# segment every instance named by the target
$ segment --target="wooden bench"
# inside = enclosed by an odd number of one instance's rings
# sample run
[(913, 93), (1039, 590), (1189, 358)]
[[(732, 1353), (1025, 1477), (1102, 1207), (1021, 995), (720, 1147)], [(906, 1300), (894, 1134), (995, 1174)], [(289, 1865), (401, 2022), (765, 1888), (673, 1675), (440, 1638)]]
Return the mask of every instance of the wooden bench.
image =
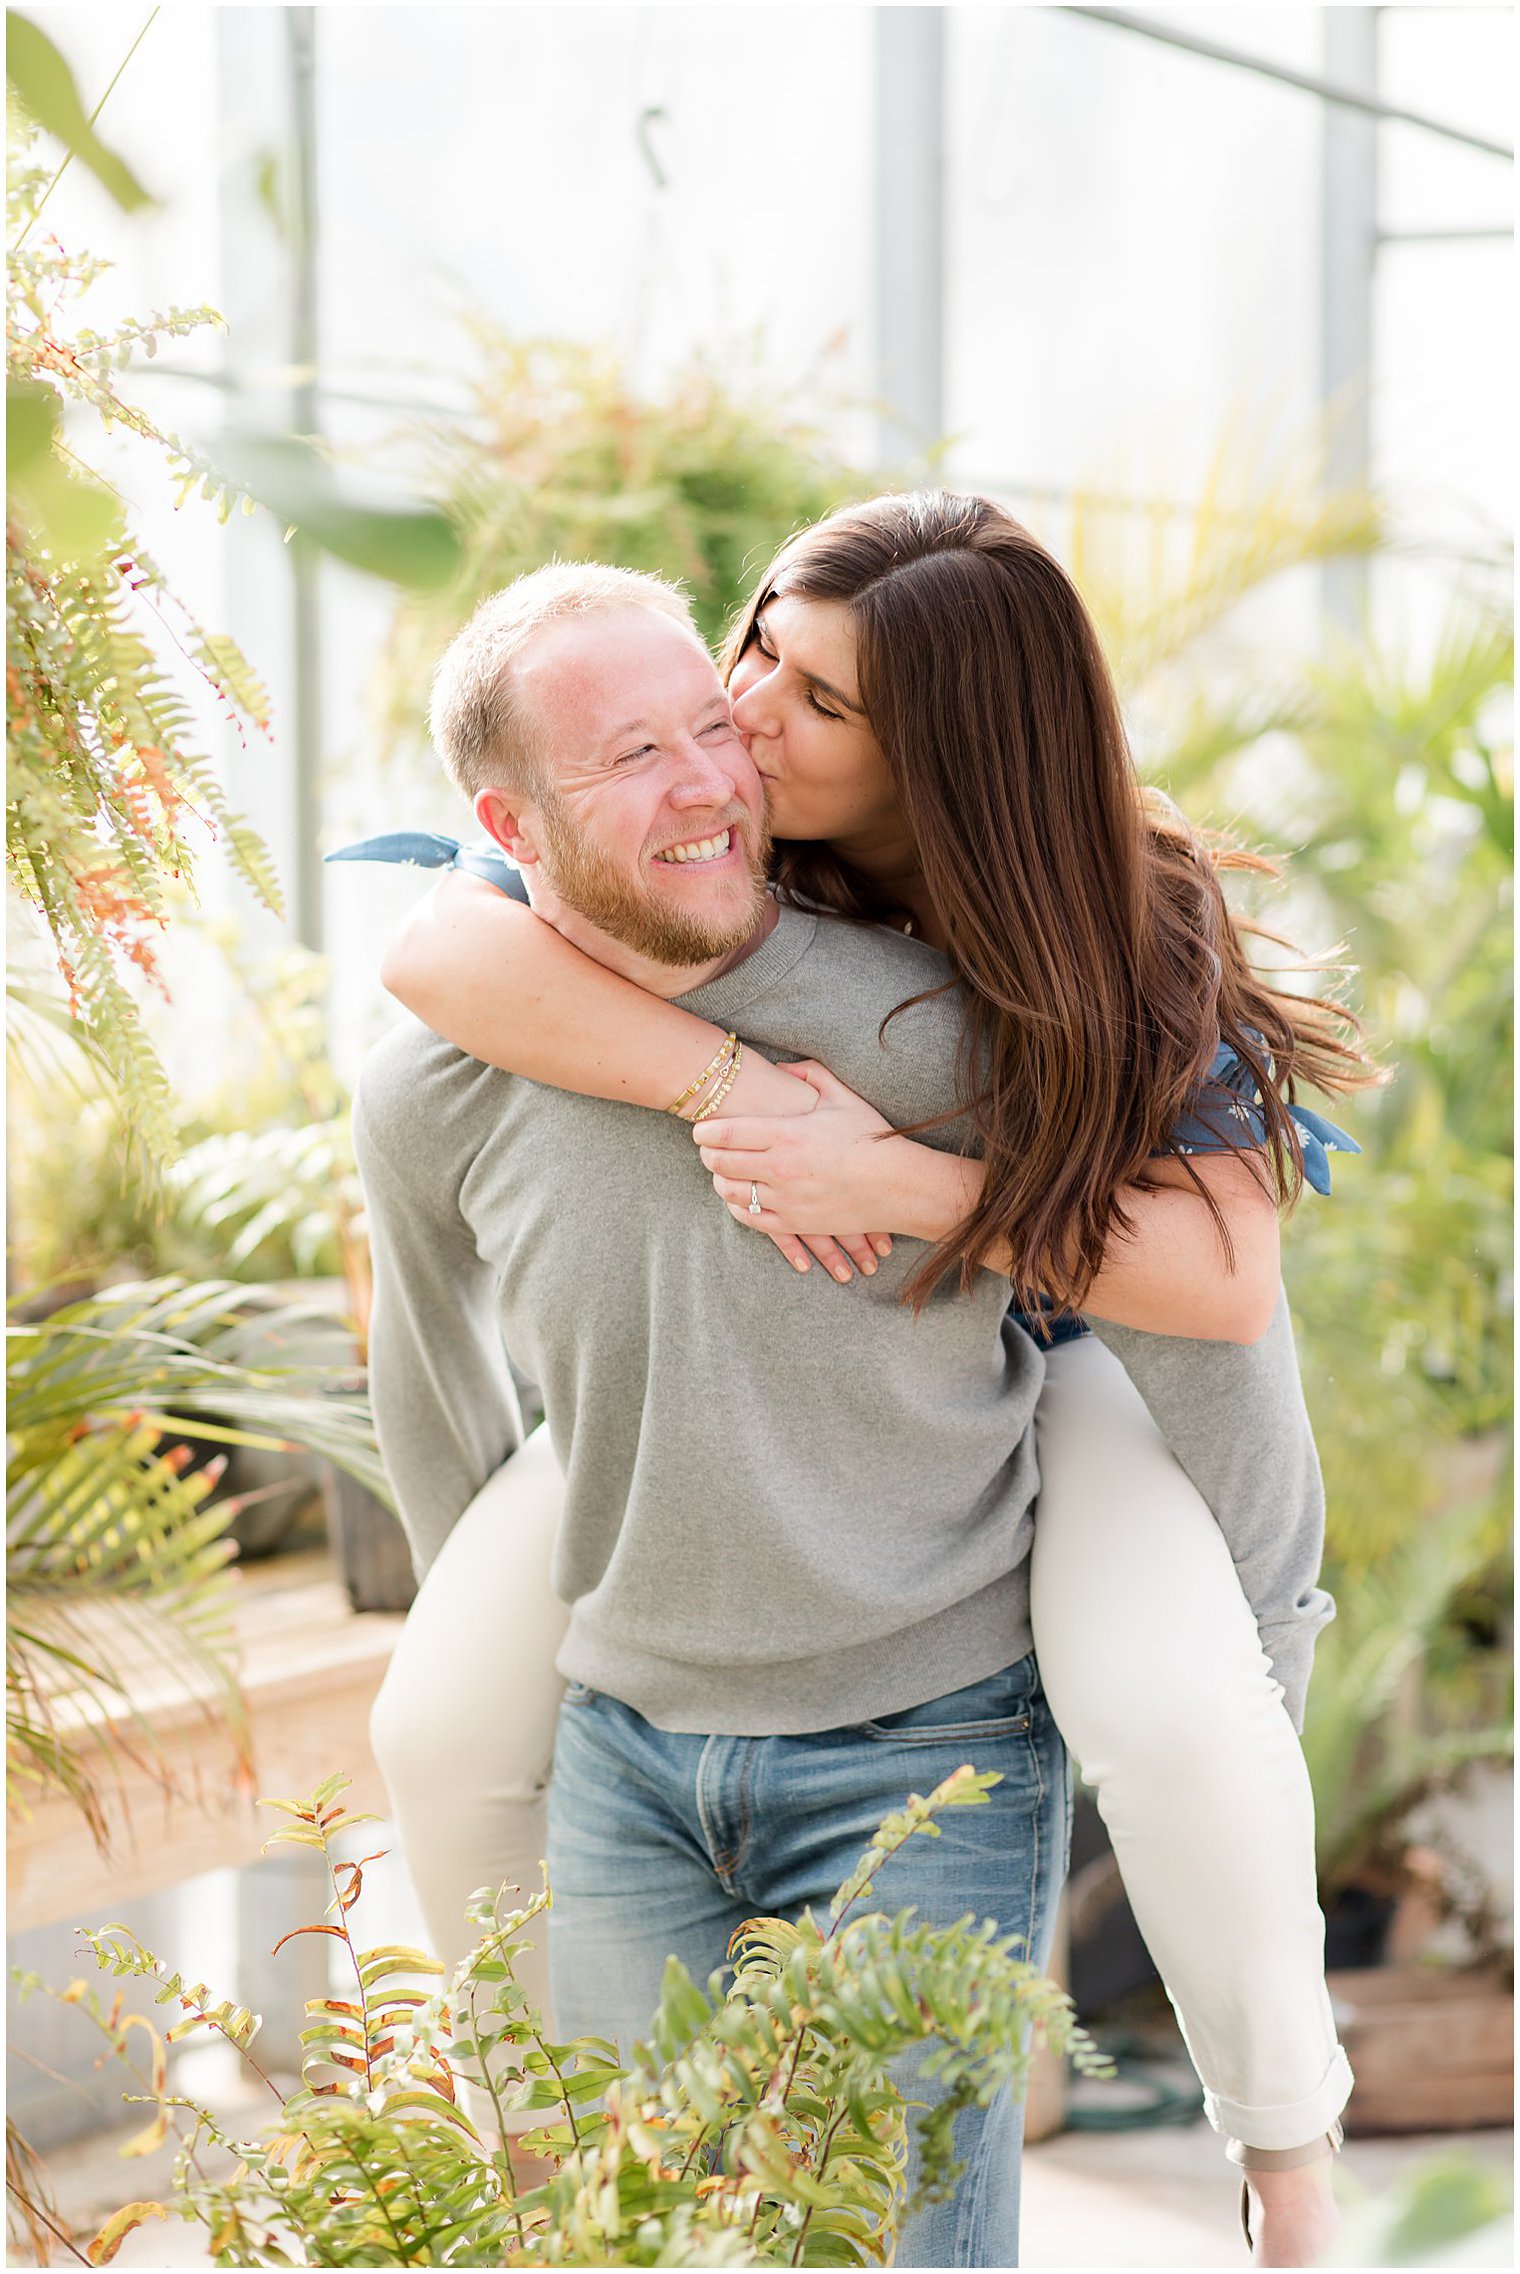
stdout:
[[(401, 1613), (355, 1613), (323, 1547), (233, 1568), (238, 1672), (247, 1707), (254, 1765), (252, 1785), (239, 1789), (229, 1733), (207, 1714), (206, 1700), (173, 1670), (139, 1655), (131, 1682), (132, 1697), (163, 1746), (183, 1798), (165, 1795), (149, 1768), (119, 1757), (86, 1736), (111, 1838), (111, 1853), (102, 1857), (77, 1806), (53, 1792), (31, 1802), (31, 1815), (10, 1814), (7, 1861), (8, 1933), (62, 1921), (104, 1921), (125, 1903), (208, 1871), (252, 1864), (282, 1818), (254, 1804), (259, 1796), (303, 1797), (330, 1773), (342, 1769), (353, 1781), (344, 1799), (355, 1808), (385, 1813), (385, 1794), (369, 1748), (368, 1716), (405, 1618)], [(131, 1716), (68, 1705), (59, 1724), (88, 1732), (107, 1723), (131, 1744)], [(111, 1621), (114, 1607), (105, 1602), (87, 1608), (87, 1615)]]

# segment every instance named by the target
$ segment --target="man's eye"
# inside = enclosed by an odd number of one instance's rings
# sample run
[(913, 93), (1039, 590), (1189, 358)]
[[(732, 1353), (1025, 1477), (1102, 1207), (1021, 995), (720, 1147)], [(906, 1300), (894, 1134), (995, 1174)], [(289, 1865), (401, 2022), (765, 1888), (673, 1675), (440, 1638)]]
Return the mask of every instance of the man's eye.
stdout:
[(712, 722), (701, 731), (705, 734), (726, 734), (734, 731), (731, 719), (726, 715)]
[(619, 754), (613, 761), (614, 766), (620, 766), (634, 761), (649, 753), (654, 746), (649, 744), (645, 744), (635, 749)]

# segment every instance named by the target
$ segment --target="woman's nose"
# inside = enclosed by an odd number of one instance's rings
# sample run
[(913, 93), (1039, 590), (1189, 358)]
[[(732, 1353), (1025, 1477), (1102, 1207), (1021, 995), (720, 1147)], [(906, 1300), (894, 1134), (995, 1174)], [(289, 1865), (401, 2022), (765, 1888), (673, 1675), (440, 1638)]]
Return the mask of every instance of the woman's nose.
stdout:
[(746, 659), (741, 661), (730, 681), (731, 709), (735, 724), (742, 733), (765, 733), (774, 729), (773, 707), (768, 694), (773, 674), (749, 665)]

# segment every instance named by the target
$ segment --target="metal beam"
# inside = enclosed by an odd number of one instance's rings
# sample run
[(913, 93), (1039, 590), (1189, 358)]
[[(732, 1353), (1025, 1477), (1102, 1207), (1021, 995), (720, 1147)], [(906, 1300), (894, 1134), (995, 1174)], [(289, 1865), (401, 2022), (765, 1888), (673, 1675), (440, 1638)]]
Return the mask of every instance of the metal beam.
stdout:
[[(1308, 93), (1331, 105), (1366, 114), (1376, 119), (1404, 123), (1481, 152), (1513, 161), (1514, 148), (1421, 112), (1387, 103), (1337, 76), (1309, 74), (1166, 25), (1153, 18), (1125, 10), (1092, 6), (1067, 6), (1059, 11), (1098, 21)], [(1323, 11), (1327, 16), (1364, 11), (1331, 7)]]
[[(1378, 225), (1377, 115), (1371, 102), (1356, 110), (1332, 105), (1323, 114), (1321, 204), (1320, 332), (1320, 389), (1328, 420), (1326, 478), (1328, 488), (1365, 491), (1371, 483), (1371, 377), (1373, 334), (1373, 281)], [(1328, 7), (1322, 11), (1325, 68), (1337, 81), (1376, 97), (1378, 11), (1368, 6)], [(1365, 627), (1369, 584), (1366, 558), (1327, 560), (1321, 573), (1325, 614), (1342, 630), (1354, 635)]]
[[(231, 5), (214, 11), (217, 128), (225, 159), (216, 183), (219, 275), (215, 299), (226, 320), (220, 356), (226, 426), (282, 434), (289, 425), (289, 248), (258, 171), (262, 153), (285, 150), (288, 131), (288, 58), (280, 10)], [(279, 724), (281, 763), (269, 765), (263, 744), (228, 734), (221, 737), (229, 797), (255, 827), (269, 849), (289, 903), (295, 839), (291, 769), (284, 761), (284, 739), (294, 708), (289, 605), (290, 555), (271, 516), (232, 516), (219, 547), (226, 628), (256, 664)], [(266, 955), (288, 936), (288, 926), (244, 900), (226, 878), (253, 952)]]
[[(322, 780), (321, 567), (312, 541), (298, 533), (289, 548), (293, 692), (294, 832), (291, 916), (296, 939), (318, 952), (323, 944), (324, 873), (321, 856)], [(290, 354), (295, 376), (290, 399), (291, 425), (296, 434), (315, 437), (319, 423), (317, 372), (319, 348), (317, 251), (318, 245), (316, 114), (316, 10), (309, 5), (285, 8), (292, 183), (290, 311)]]
[(1507, 242), (1512, 240), (1514, 232), (1512, 226), (1489, 226), (1380, 230), (1375, 233), (1378, 246), (1412, 244), (1451, 243)]
[(875, 130), (874, 161), (874, 330), (879, 462), (887, 467), (920, 465), (944, 433), (944, 252), (945, 240), (944, 11), (939, 8), (877, 6), (874, 13)]

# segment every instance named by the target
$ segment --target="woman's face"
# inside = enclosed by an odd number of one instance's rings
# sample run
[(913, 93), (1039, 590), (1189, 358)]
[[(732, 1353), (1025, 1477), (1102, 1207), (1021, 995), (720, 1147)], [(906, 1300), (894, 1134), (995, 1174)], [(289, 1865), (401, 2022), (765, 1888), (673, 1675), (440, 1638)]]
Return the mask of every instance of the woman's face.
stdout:
[(888, 767), (861, 707), (856, 674), (854, 635), (846, 604), (773, 596), (760, 611), (750, 640), (728, 683), (734, 718), (767, 789), (770, 826), (775, 837), (800, 841), (833, 840), (844, 850), (887, 845), (906, 830)]

